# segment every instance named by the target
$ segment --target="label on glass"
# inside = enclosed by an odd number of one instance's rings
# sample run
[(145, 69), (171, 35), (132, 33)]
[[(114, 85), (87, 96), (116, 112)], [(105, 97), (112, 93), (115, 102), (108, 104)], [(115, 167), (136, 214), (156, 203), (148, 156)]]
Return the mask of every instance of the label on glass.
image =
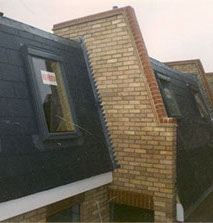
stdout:
[(55, 73), (41, 70), (41, 74), (42, 80), (44, 84), (57, 86), (56, 78)]

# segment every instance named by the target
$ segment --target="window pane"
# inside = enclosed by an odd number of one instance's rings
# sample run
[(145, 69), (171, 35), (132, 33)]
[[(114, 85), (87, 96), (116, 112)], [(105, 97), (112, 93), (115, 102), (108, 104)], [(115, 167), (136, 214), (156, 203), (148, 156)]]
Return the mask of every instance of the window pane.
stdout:
[(59, 62), (57, 62), (45, 59), (33, 57), (32, 59), (36, 75), (36, 79), (38, 86), (42, 104), (44, 110), (46, 121), (50, 133), (59, 132), (67, 132), (74, 131), (74, 127), (71, 115), (71, 113), (63, 81)]
[(208, 116), (207, 110), (206, 109), (198, 93), (195, 93), (195, 96), (194, 94), (196, 102), (202, 118), (207, 118)]
[(46, 220), (46, 222), (80, 222), (80, 205), (76, 205), (68, 209), (63, 210), (57, 213), (47, 217)]
[(168, 112), (170, 116), (179, 116), (181, 115), (180, 111), (173, 94), (172, 90), (170, 86), (170, 83), (167, 81), (160, 79), (160, 84), (161, 82), (163, 92), (163, 96), (167, 109)]

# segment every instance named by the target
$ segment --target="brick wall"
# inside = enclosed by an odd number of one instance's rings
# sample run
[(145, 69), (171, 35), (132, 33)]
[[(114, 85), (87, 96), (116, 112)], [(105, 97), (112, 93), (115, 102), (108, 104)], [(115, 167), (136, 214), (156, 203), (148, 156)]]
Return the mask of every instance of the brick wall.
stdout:
[[(171, 222), (175, 215), (175, 190), (176, 168), (176, 128), (175, 119), (168, 118), (166, 112), (162, 99), (150, 62), (134, 11), (131, 7), (126, 7), (62, 23), (54, 26), (54, 32), (59, 35), (68, 38), (84, 37), (88, 55), (94, 77), (97, 82), (97, 87), (102, 103), (111, 137), (117, 156), (118, 161), (121, 167), (115, 171), (110, 189), (117, 202), (126, 202), (136, 207), (138, 202), (146, 208), (153, 208), (155, 211), (155, 221)], [(136, 200), (137, 193), (141, 199), (148, 199), (147, 202)], [(128, 195), (125, 199), (120, 196), (122, 193)]]
[(100, 222), (104, 221), (109, 222), (110, 219), (109, 214), (109, 207), (108, 190), (108, 186), (105, 186), (89, 191), (86, 193), (85, 194), (85, 199), (84, 201), (81, 205), (80, 214), (81, 212), (81, 222)]
[(197, 68), (196, 64), (192, 63), (181, 64), (181, 61), (179, 61), (178, 64), (175, 64), (171, 62), (166, 62), (165, 64), (168, 66), (172, 67), (172, 68), (180, 71), (184, 73), (192, 73), (197, 74), (199, 73), (198, 66)]
[(208, 83), (212, 93), (213, 93), (213, 73), (206, 73), (205, 75), (207, 79)]
[(193, 73), (198, 75), (198, 79), (200, 80), (201, 86), (208, 102), (208, 103), (211, 107), (211, 111), (213, 111), (213, 91), (211, 91), (211, 87), (207, 79), (207, 75), (205, 75), (205, 72), (202, 64), (200, 60), (198, 59), (194, 59), (196, 60), (177, 61), (171, 62), (167, 62), (165, 63), (166, 65), (171, 67), (184, 73)]
[(45, 223), (46, 221), (46, 207), (45, 207), (35, 210), (32, 211), (15, 217), (4, 221), (5, 222), (32, 222)]
[(101, 222), (101, 221), (105, 222), (109, 221), (109, 208), (108, 195), (107, 190), (108, 192), (108, 187), (107, 185), (89, 191), (84, 193), (64, 200), (38, 209), (7, 220), (4, 222), (37, 222), (41, 223), (46, 222), (46, 217), (53, 215), (65, 209), (71, 208), (73, 206), (77, 204), (80, 204), (80, 221), (83, 222)]

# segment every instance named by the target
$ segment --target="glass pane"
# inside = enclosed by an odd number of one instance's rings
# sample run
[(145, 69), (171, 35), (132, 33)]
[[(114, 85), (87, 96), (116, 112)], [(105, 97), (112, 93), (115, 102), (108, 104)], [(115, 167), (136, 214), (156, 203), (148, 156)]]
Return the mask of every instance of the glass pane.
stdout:
[(207, 118), (208, 116), (207, 110), (206, 109), (199, 95), (197, 94), (199, 93), (195, 93), (195, 96), (194, 94), (196, 101), (197, 105), (200, 112), (202, 118)]
[(46, 220), (46, 222), (80, 222), (80, 205), (76, 204), (78, 205), (76, 205), (68, 209), (63, 210), (57, 213), (47, 217)]
[(166, 106), (168, 110), (169, 115), (174, 116), (180, 116), (181, 114), (178, 106), (175, 100), (173, 93), (171, 89), (170, 84), (168, 81), (165, 81), (161, 79), (160, 81), (162, 85), (163, 93), (164, 98)]
[(46, 218), (46, 222), (73, 222), (72, 214), (72, 210), (71, 209), (68, 209), (64, 210), (56, 214), (50, 216)]
[(33, 57), (32, 59), (36, 75), (36, 78), (38, 86), (42, 104), (44, 110), (46, 121), (50, 133), (59, 132), (67, 132), (74, 131), (74, 127), (70, 109), (63, 81), (59, 62), (57, 62), (45, 59)]

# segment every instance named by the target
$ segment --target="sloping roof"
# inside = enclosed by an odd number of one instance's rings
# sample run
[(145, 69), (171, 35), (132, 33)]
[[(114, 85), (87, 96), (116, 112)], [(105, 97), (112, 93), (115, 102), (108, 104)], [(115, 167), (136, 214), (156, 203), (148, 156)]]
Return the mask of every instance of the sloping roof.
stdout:
[(200, 60), (201, 59), (195, 59), (191, 60), (175, 61), (169, 62), (165, 62), (165, 64), (169, 66), (179, 70), (183, 72), (183, 73), (187, 73), (192, 72), (197, 74), (199, 79), (200, 79), (200, 87), (203, 92), (208, 103), (209, 110), (211, 114), (211, 116), (213, 115), (212, 111), (213, 107), (213, 94), (210, 88), (209, 84), (207, 80), (203, 66)]
[[(94, 83), (85, 61), (85, 56), (80, 41), (74, 41), (65, 39), (12, 20), (4, 17), (0, 19), (0, 202), (6, 201), (49, 189), (108, 172), (113, 170), (116, 164), (113, 159), (112, 148), (104, 121), (104, 117), (102, 113)], [(28, 78), (29, 74), (25, 67), (24, 60), (20, 50), (23, 45), (45, 50), (62, 56), (64, 61), (64, 67), (69, 88), (74, 106), (74, 111), (80, 132), (80, 136), (76, 138), (57, 141), (52, 140), (42, 141), (40, 135), (34, 107), (34, 101)]]
[[(205, 106), (206, 100), (204, 96), (201, 92), (199, 86), (199, 81), (197, 78), (197, 74), (186, 74), (179, 71), (175, 70), (156, 60), (151, 59), (153, 68), (156, 73), (161, 73), (161, 74), (170, 78), (171, 86), (177, 103), (181, 112), (181, 117), (178, 123), (179, 127), (179, 133), (182, 135), (179, 135), (179, 139), (178, 143), (182, 149), (192, 148), (202, 146), (209, 142), (209, 136), (207, 137), (205, 133), (201, 130), (206, 127), (204, 126), (209, 126), (210, 118), (209, 116), (207, 120), (203, 119), (200, 113), (194, 97), (194, 90), (197, 90)], [(193, 125), (196, 128), (192, 128)]]
[(178, 120), (177, 139), (177, 188), (179, 196), (185, 210), (189, 208), (193, 203), (197, 201), (208, 188), (212, 185), (213, 181), (212, 173), (213, 167), (211, 160), (213, 159), (213, 155), (212, 148), (208, 146), (211, 140), (212, 129), (210, 117), (205, 120), (202, 118), (197, 107), (194, 96), (194, 90), (197, 91), (204, 104), (206, 99), (202, 94), (199, 87), (199, 82), (196, 74), (185, 74), (173, 69), (158, 61), (151, 58), (152, 65), (155, 72), (170, 78), (171, 87), (181, 112), (181, 116)]

